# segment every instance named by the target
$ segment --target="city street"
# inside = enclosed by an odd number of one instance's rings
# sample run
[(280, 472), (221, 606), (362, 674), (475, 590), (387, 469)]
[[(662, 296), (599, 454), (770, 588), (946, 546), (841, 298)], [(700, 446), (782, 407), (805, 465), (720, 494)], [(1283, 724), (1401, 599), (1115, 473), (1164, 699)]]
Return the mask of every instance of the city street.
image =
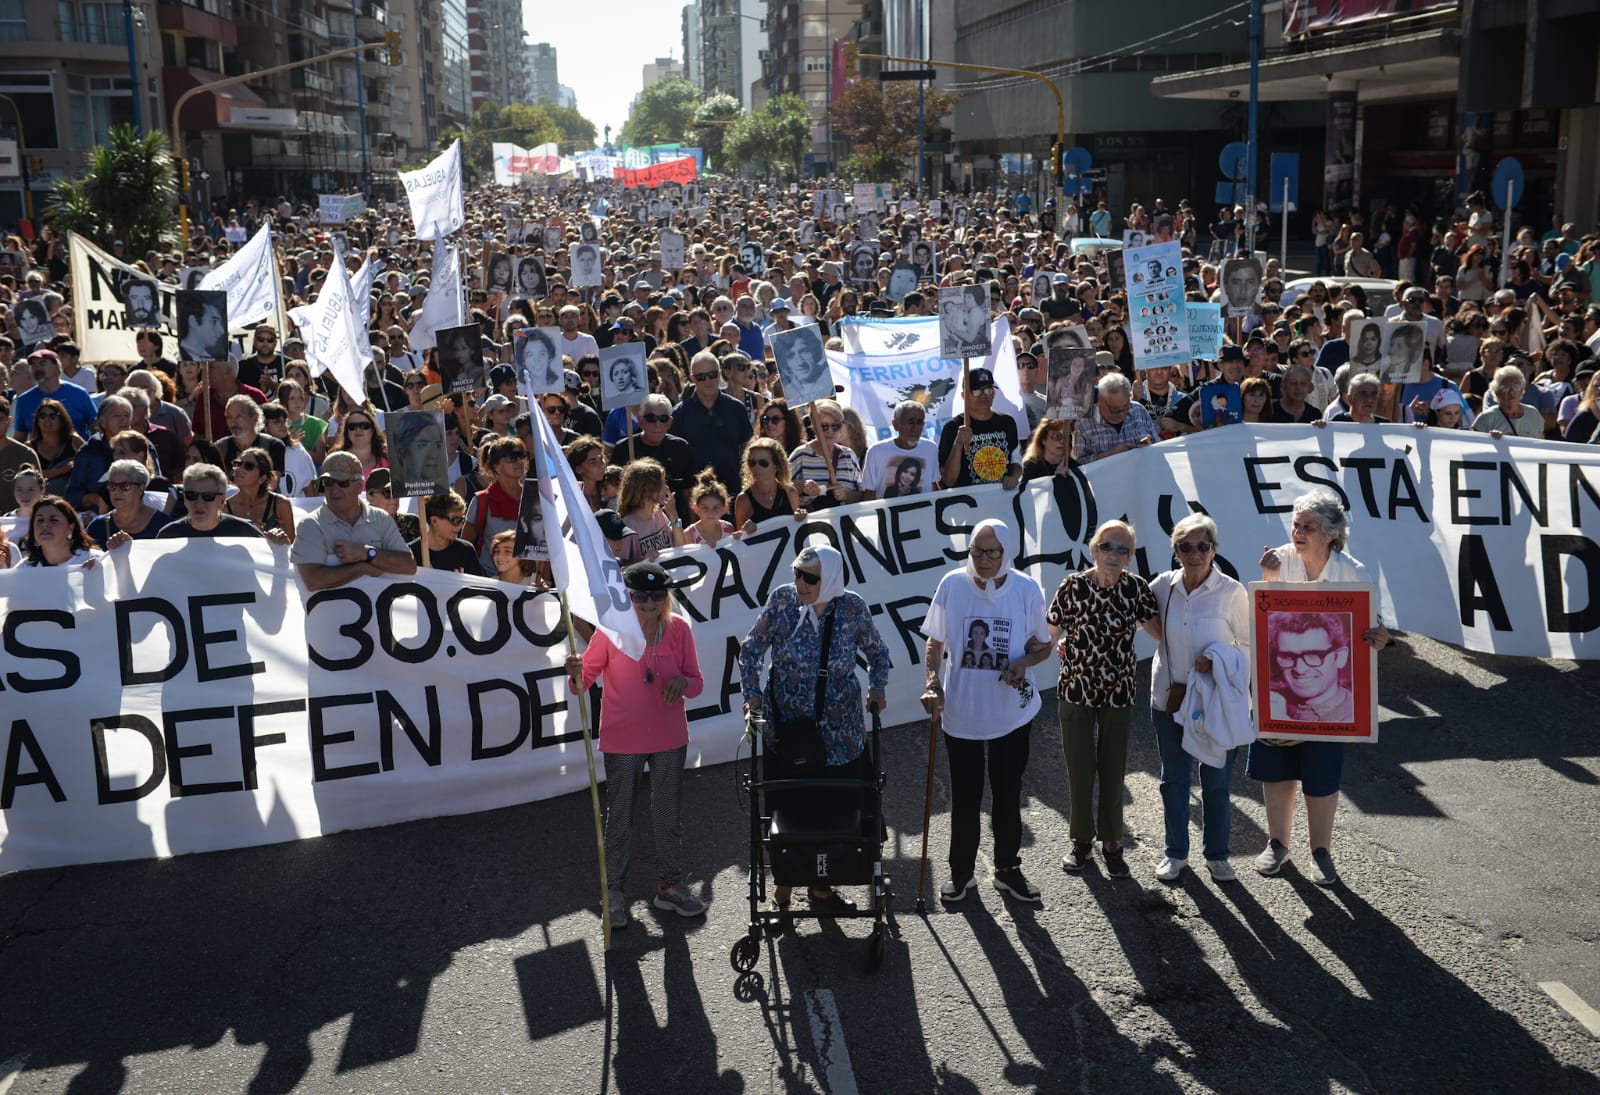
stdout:
[[(1268, 880), (1249, 868), (1265, 839), (1259, 787), (1237, 769), (1232, 850), (1241, 881), (1223, 886), (1189, 872), (1171, 888), (1152, 877), (1162, 849), (1155, 749), (1147, 713), (1136, 713), (1128, 778), (1131, 880), (1064, 873), (1066, 780), (1052, 705), (1037, 724), (1025, 793), (1025, 866), (1045, 896), (1041, 907), (1015, 904), (984, 883), (955, 911), (915, 912), (927, 724), (887, 731), (889, 872), (897, 892), (888, 958), (875, 975), (862, 972), (868, 922), (805, 926), (764, 944), (754, 975), (737, 978), (728, 949), (746, 927), (747, 823), (731, 765), (687, 777), (685, 863), (710, 908), (704, 923), (653, 912), (646, 900), (654, 874), (647, 832), (640, 832), (631, 881), (636, 921), (603, 952), (589, 795), (264, 848), (0, 876), (0, 1092), (806, 1092), (1600, 1092), (1600, 1033), (1573, 1016), (1600, 1004), (1600, 674), (1578, 663), (1485, 657), (1408, 635), (1379, 659), (1384, 726), (1377, 746), (1351, 746), (1334, 850), (1344, 883), (1322, 890), (1293, 867)], [(944, 880), (948, 795), (942, 757), (934, 793), (929, 894)], [(1303, 813), (1297, 820), (1296, 866), (1308, 862)]]

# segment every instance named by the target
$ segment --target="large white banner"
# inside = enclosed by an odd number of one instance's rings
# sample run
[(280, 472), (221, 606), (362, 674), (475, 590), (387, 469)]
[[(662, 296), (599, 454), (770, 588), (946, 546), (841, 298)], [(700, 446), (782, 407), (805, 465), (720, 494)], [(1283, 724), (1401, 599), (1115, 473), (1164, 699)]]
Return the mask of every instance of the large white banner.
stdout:
[(286, 329), (281, 300), (281, 290), (269, 224), (264, 223), (254, 236), (225, 263), (206, 274), (199, 283), (200, 290), (219, 290), (227, 293), (229, 323), (236, 332), (266, 321), (273, 324), (281, 335)]
[[(566, 644), (554, 596), (430, 571), (394, 581), (367, 579), (308, 597), (280, 551), (260, 542), (137, 542), (92, 570), (0, 571), (0, 871), (284, 841), (341, 829), (486, 809), (580, 789), (586, 780), (575, 705), (561, 676)], [(692, 622), (707, 690), (690, 705), (692, 764), (732, 760), (743, 731), (737, 660), (740, 642), (801, 546), (832, 542), (845, 555), (848, 587), (866, 597), (892, 657), (887, 723), (921, 719), (921, 619), (941, 574), (963, 562), (971, 529), (984, 517), (1001, 517), (1019, 531), (1019, 567), (1052, 591), (1067, 572), (1088, 566), (1086, 546), (1099, 521), (1126, 516), (1138, 530), (1134, 570), (1148, 577), (1172, 566), (1167, 531), (1186, 513), (1203, 509), (1220, 525), (1219, 567), (1252, 581), (1262, 546), (1287, 543), (1292, 501), (1313, 488), (1334, 489), (1351, 509), (1350, 552), (1374, 571), (1386, 624), (1492, 654), (1598, 659), (1600, 647), (1600, 450), (1403, 427), (1234, 426), (1120, 455), (1010, 492), (993, 486), (841, 507), (798, 521), (774, 518), (745, 539), (675, 552), (661, 561), (683, 581), (676, 608)], [(1047, 689), (1055, 671), (1046, 661), (1034, 681)]]
[(463, 325), (467, 322), (458, 250), (441, 239), (435, 241), (428, 292), (408, 339), (413, 349), (421, 351), (436, 347), (436, 331)]
[(462, 229), (465, 223), (461, 155), (461, 142), (458, 137), (451, 146), (423, 168), (413, 172), (400, 172), (399, 177), (407, 193), (417, 238), (421, 240), (441, 239)]
[[(123, 286), (130, 280), (150, 281), (149, 275), (116, 259), (81, 235), (69, 232), (67, 238), (69, 264), (73, 290), (74, 338), (80, 349), (83, 362), (93, 364), (109, 361), (134, 362), (139, 360), (136, 345), (136, 325), (129, 325), (121, 294)], [(159, 326), (171, 331), (175, 313), (174, 295), (178, 285), (158, 281), (157, 290), (163, 321)]]

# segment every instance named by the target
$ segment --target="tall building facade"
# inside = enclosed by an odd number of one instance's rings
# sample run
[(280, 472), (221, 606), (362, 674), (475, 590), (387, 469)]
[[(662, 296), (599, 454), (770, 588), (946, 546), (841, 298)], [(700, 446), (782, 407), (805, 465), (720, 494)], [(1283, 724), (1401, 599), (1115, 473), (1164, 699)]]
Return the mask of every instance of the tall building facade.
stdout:
[(533, 45), (528, 50), (531, 90), (530, 101), (534, 103), (560, 101), (557, 50), (552, 44), (542, 42)]
[(755, 106), (751, 84), (763, 77), (763, 57), (767, 47), (768, 5), (762, 0), (698, 0), (700, 37), (698, 55), (699, 87), (708, 95), (723, 92), (737, 97), (746, 110)]
[(842, 44), (861, 17), (863, 5), (857, 0), (785, 0), (773, 3), (766, 24), (766, 43), (762, 59), (766, 75), (766, 90), (771, 96), (788, 93), (799, 95), (806, 103), (812, 118), (812, 148), (805, 158), (811, 173), (828, 174), (840, 156), (837, 141), (830, 147), (833, 134), (829, 118), (834, 92), (843, 87), (843, 68), (836, 63)]
[(703, 69), (701, 55), (701, 43), (700, 25), (701, 11), (699, 2), (685, 4), (682, 10), (681, 19), (681, 28), (684, 74), (686, 80), (698, 87), (703, 86)]
[(525, 100), (527, 91), (527, 53), (520, 0), (467, 0), (468, 53), (470, 66), (471, 106), (473, 111), (486, 104), (502, 106)]

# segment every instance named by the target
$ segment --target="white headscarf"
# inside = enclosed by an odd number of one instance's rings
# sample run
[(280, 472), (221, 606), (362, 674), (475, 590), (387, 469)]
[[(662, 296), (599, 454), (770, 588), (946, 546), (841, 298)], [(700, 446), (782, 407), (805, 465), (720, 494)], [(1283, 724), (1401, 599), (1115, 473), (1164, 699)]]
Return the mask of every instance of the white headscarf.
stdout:
[[(967, 574), (982, 595), (993, 596), (1000, 581), (1010, 572), (1013, 552), (1010, 528), (999, 519), (991, 518), (982, 521), (973, 529), (969, 542), (969, 547), (975, 544), (981, 532), (987, 529), (992, 532), (1003, 552), (999, 569), (992, 579), (984, 579), (978, 574), (973, 558), (970, 553), (965, 565)], [(978, 582), (983, 582), (984, 586), (978, 586)]]
[(821, 579), (816, 600), (813, 605), (814, 611), (803, 606), (799, 627), (804, 628), (810, 625), (832, 600), (844, 591), (845, 570), (843, 556), (835, 549), (828, 546), (808, 546), (796, 558), (793, 565), (799, 567), (819, 566)]

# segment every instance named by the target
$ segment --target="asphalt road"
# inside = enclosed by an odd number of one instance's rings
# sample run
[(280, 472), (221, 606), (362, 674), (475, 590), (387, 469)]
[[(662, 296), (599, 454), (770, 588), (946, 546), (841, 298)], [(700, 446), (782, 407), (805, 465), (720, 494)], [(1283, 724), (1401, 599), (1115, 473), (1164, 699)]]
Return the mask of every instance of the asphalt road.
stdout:
[[(1066, 778), (1053, 718), (1038, 721), (1027, 786), (1025, 863), (1046, 896), (1042, 907), (1017, 906), (984, 885), (958, 912), (914, 913), (927, 725), (887, 731), (889, 868), (899, 892), (883, 969), (863, 974), (866, 922), (815, 924), (763, 944), (754, 976), (736, 979), (727, 952), (745, 926), (746, 824), (728, 765), (688, 776), (686, 861), (711, 910), (703, 923), (663, 917), (636, 901), (636, 921), (603, 953), (588, 796), (251, 850), (0, 876), (0, 1094), (44, 1092), (936, 1092), (1600, 1092), (1600, 1042), (1539, 986), (1556, 980), (1600, 1006), (1600, 678), (1593, 666), (1476, 656), (1410, 637), (1380, 659), (1385, 708), (1381, 743), (1351, 748), (1335, 848), (1344, 884), (1320, 890), (1293, 869), (1267, 880), (1247, 868), (1264, 839), (1258, 786), (1237, 774), (1232, 842), (1241, 882), (1224, 887), (1188, 874), (1172, 888), (1154, 881), (1161, 822), (1148, 717), (1137, 717), (1128, 776), (1131, 880), (1064, 875)], [(942, 766), (935, 788), (930, 887), (943, 880), (947, 793)], [(639, 895), (653, 873), (647, 836), (641, 834), (633, 875)]]

